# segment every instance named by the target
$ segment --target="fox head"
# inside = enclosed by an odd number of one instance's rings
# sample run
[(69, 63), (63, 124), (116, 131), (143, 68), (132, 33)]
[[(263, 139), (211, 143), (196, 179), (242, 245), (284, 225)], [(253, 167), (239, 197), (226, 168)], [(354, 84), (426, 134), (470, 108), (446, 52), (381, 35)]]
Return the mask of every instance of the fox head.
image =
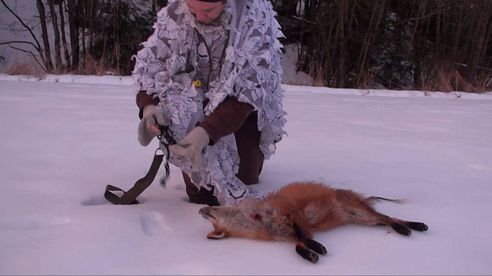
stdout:
[(228, 237), (240, 237), (267, 240), (293, 240), (295, 232), (293, 228), (293, 223), (287, 214), (282, 214), (267, 202), (255, 201), (244, 202), (237, 206), (221, 206), (205, 207), (199, 210), (199, 213), (205, 218), (211, 222), (214, 228), (206, 237), (210, 239), (220, 239)]

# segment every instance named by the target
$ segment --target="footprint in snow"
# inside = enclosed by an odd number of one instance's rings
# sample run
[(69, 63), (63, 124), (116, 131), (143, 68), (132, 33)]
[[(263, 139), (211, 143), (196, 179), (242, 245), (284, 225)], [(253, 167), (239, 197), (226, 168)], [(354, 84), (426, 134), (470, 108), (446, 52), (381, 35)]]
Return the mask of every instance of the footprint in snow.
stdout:
[(142, 213), (140, 216), (140, 221), (142, 229), (147, 236), (157, 236), (162, 234), (165, 232), (172, 231), (172, 230), (167, 223), (166, 224), (165, 217), (160, 213), (155, 211), (151, 211), (151, 212)]

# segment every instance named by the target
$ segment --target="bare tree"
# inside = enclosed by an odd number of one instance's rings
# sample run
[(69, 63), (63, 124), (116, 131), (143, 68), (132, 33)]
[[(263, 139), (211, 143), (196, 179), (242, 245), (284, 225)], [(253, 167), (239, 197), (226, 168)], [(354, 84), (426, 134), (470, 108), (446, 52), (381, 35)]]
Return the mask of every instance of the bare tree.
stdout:
[(53, 68), (53, 64), (51, 58), (51, 52), (47, 29), (46, 18), (45, 8), (43, 3), (41, 0), (37, 0), (36, 3), (40, 19), (42, 35), (43, 45), (44, 43), (45, 63), (46, 69), (51, 72)]
[(54, 0), (48, 0), (48, 3), (51, 17), (52, 21), (52, 25), (54, 33), (55, 56), (55, 67), (57, 70), (61, 70), (62, 65), (61, 56), (61, 50), (60, 33), (58, 23), (57, 14), (55, 9)]
[(78, 1), (74, 0), (68, 0), (67, 3), (69, 22), (70, 37), (72, 53), (72, 69), (77, 69), (79, 65), (80, 48), (79, 39), (79, 14)]
[[(30, 34), (33, 42), (29, 41), (17, 41), (19, 40), (12, 41), (8, 41), (0, 42), (0, 45), (9, 45), (13, 49), (29, 54), (44, 71), (48, 70), (46, 58), (43, 53), (43, 48), (42, 48), (38, 39), (30, 27), (7, 5), (4, 0), (0, 0), (3, 5), (18, 21)], [(34, 48), (37, 54), (33, 53), (31, 50), (27, 50), (13, 45), (17, 44), (24, 45), (28, 45)]]
[[(31, 54), (45, 71), (59, 71), (66, 67), (70, 70), (80, 73), (96, 74), (110, 71), (118, 73), (130, 73), (133, 67), (131, 57), (138, 49), (139, 43), (152, 33), (152, 26), (156, 11), (168, 3), (164, 0), (152, 0), (151, 5), (141, 5), (129, 0), (35, 0), (39, 19), (38, 24), (40, 31), (36, 36), (31, 28), (5, 4), (5, 0), (0, 0), (32, 36), (31, 40), (0, 41), (0, 45), (7, 45), (16, 50)], [(52, 58), (54, 58), (55, 67), (53, 65)], [(52, 23), (52, 28), (47, 25)]]
[[(298, 31), (294, 36), (287, 30), (287, 36), (299, 37), (300, 50), (299, 67), (319, 80), (324, 85), (339, 87), (367, 87), (377, 83), (393, 89), (409, 87), (444, 91), (457, 90), (473, 91), (480, 90), (492, 74), (492, 1), (487, 0), (317, 0), (296, 0), (304, 6), (300, 16)], [(287, 3), (287, 0), (276, 0), (277, 3)]]
[(66, 60), (67, 67), (71, 67), (71, 62), (70, 55), (66, 38), (65, 29), (65, 25), (64, 12), (63, 5), (64, 1), (63, 0), (59, 0), (58, 3), (59, 12), (60, 20), (60, 29), (62, 42), (64, 54), (65, 62)]

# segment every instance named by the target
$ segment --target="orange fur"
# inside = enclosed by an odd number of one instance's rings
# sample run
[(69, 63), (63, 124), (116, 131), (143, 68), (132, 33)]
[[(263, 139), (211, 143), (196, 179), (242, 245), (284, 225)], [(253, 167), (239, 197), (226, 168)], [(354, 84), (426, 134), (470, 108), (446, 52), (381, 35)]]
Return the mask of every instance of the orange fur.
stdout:
[(369, 200), (361, 195), (350, 190), (335, 189), (321, 183), (307, 182), (294, 182), (269, 195), (263, 200), (249, 200), (237, 206), (232, 206), (205, 207), (200, 210), (200, 214), (212, 222), (214, 229), (207, 237), (212, 238), (239, 237), (267, 240), (285, 240), (298, 243), (296, 249), (304, 258), (314, 261), (310, 249), (320, 253), (322, 245), (312, 240), (312, 233), (317, 231), (328, 230), (344, 224), (351, 223), (366, 225), (384, 225), (389, 226), (402, 235), (410, 235), (410, 229), (420, 231), (426, 231), (428, 227), (424, 223), (408, 221), (390, 217), (378, 212), (370, 205)]

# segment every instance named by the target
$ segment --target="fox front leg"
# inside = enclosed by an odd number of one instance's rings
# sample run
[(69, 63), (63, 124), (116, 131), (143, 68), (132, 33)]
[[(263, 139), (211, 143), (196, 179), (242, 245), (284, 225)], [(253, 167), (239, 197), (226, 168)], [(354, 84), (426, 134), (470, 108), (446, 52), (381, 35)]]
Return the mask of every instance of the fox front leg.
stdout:
[(305, 231), (301, 228), (300, 228), (295, 222), (293, 226), (295, 232), (296, 238), (308, 248), (314, 251), (319, 254), (323, 255), (327, 254), (327, 251), (325, 247), (320, 243), (312, 239), (308, 238), (308, 236)]
[(327, 252), (326, 248), (320, 243), (314, 240), (310, 239), (304, 230), (295, 223), (294, 222), (293, 226), (296, 238), (299, 242), (296, 245), (296, 252), (305, 259), (313, 263), (316, 263), (320, 257), (316, 253), (323, 255), (325, 255)]
[(298, 243), (297, 245), (296, 243), (296, 251), (300, 256), (309, 261), (312, 263), (316, 263), (317, 262), (319, 258), (318, 254), (317, 254), (306, 247), (306, 245), (302, 243)]

